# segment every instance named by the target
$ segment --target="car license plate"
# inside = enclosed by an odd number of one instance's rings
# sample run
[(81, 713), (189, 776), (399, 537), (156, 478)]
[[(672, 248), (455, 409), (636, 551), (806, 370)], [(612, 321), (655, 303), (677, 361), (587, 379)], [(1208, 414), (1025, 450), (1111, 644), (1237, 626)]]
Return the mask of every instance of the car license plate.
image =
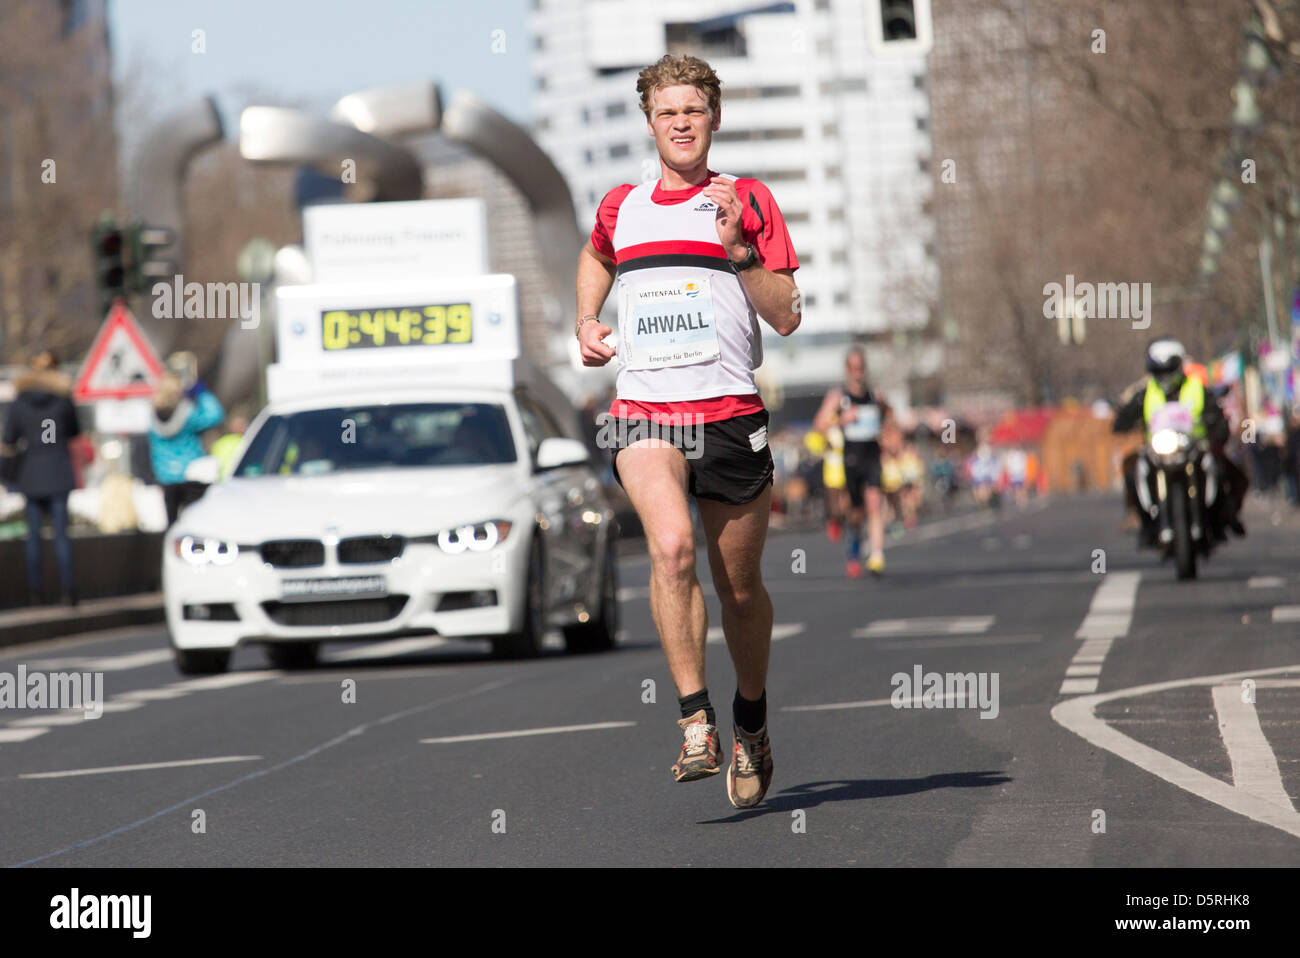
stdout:
[(282, 599), (289, 601), (296, 600), (311, 600), (381, 595), (387, 594), (386, 578), (382, 574), (333, 578), (293, 579), (282, 579)]

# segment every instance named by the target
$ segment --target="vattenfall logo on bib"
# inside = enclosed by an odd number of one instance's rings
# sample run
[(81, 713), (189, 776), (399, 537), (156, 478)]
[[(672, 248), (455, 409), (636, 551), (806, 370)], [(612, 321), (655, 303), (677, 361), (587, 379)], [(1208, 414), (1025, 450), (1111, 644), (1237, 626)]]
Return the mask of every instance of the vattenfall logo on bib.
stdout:
[(683, 287), (683, 291), (688, 298), (694, 298), (699, 295), (702, 286), (697, 282), (686, 282)]

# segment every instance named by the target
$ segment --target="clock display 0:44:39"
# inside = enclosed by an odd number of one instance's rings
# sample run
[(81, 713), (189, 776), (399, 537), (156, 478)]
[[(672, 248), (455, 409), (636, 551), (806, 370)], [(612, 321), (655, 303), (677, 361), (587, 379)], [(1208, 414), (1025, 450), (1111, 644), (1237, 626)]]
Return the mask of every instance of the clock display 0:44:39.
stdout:
[(469, 303), (456, 303), (421, 306), (355, 310), (331, 310), (322, 312), (322, 344), (325, 351), (407, 345), (434, 345), (468, 343), (472, 341), (473, 333), (472, 309)]

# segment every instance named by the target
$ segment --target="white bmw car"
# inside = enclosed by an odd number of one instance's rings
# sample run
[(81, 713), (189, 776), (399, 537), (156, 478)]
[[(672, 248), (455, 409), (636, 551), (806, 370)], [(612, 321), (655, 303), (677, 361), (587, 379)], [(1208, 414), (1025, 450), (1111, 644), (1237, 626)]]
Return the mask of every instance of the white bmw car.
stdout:
[(498, 655), (524, 657), (538, 654), (547, 628), (560, 627), (570, 651), (611, 648), (618, 628), (614, 513), (582, 442), (527, 389), (455, 387), (348, 391), (345, 398), (303, 398), (274, 402), (256, 418), (237, 453), (232, 474), (184, 511), (165, 536), (163, 566), (166, 619), (178, 668), (187, 674), (225, 671), (233, 649), (244, 643), (263, 643), (274, 666), (297, 669), (314, 664), (322, 640), (352, 641), (412, 634), (490, 638)]

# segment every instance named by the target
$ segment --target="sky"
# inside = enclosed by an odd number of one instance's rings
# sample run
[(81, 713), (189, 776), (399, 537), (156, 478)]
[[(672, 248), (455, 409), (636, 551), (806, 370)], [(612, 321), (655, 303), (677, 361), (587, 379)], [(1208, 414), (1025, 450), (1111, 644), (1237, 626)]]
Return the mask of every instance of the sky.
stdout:
[[(238, 112), (246, 104), (308, 106), (322, 113), (343, 94), (393, 84), (432, 80), (441, 86), (444, 104), (458, 89), (469, 89), (510, 118), (527, 124), (532, 118), (532, 86), (528, 67), (532, 41), (527, 32), (528, 0), (107, 0), (115, 79), (129, 82), (122, 99), (143, 96), (151, 120), (209, 93), (216, 95), (229, 140), (237, 132)], [(205, 52), (193, 52), (193, 31), (202, 29)], [(121, 132), (129, 143), (136, 131), (128, 127)]]

